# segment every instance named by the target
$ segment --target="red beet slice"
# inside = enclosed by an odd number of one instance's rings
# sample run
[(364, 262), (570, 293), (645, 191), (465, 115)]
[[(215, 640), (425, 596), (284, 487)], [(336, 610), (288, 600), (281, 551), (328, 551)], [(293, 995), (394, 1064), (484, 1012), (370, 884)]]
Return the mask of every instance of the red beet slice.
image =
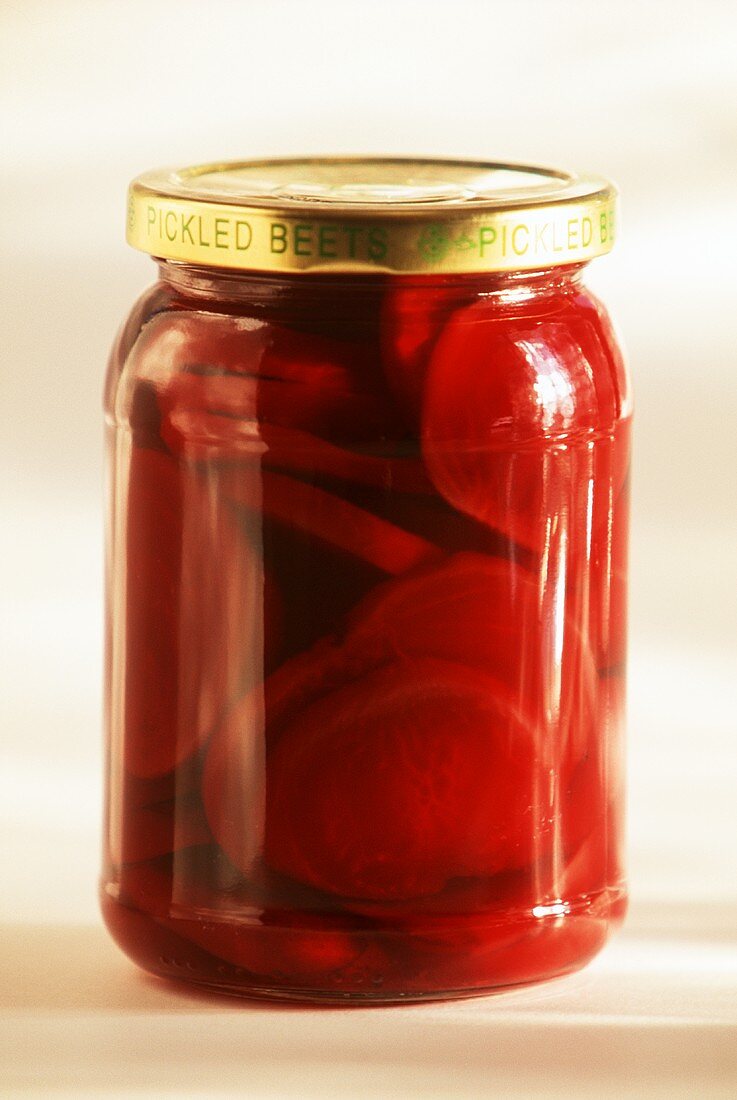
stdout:
[(161, 386), (181, 371), (257, 373), (269, 345), (271, 329), (263, 320), (225, 314), (219, 315), (189, 310), (185, 312), (166, 312), (154, 316), (142, 331), (131, 353), (134, 358), (136, 378), (148, 378)]
[(533, 574), (504, 560), (470, 552), (463, 552), (415, 571), (412, 575), (377, 586), (350, 616), (345, 646), (351, 653), (362, 654), (365, 663), (375, 665), (391, 659), (420, 655), (431, 656), (480, 669), (514, 689), (521, 689), (526, 677), (531, 680), (533, 692), (540, 689), (539, 649), (544, 616)]
[(189, 459), (217, 459), (223, 452), (240, 457), (259, 457), (266, 449), (261, 437), (256, 416), (256, 394), (258, 379), (252, 375), (206, 374), (185, 371), (172, 376), (160, 392), (159, 403), (161, 410), (161, 436), (173, 453), (185, 456)]
[(136, 775), (146, 777), (166, 772), (192, 752), (198, 738), (196, 729), (178, 730), (176, 721), (179, 695), (179, 602), (177, 593), (182, 564), (182, 490), (177, 467), (173, 460), (161, 452), (134, 447), (131, 456), (128, 495), (128, 516), (126, 534), (127, 572), (125, 592), (126, 603), (125, 668), (125, 766)]
[(331, 916), (282, 910), (262, 914), (257, 897), (249, 905), (247, 887), (242, 884), (234, 897), (220, 890), (213, 891), (194, 880), (187, 871), (173, 875), (171, 866), (155, 861), (125, 868), (121, 876), (121, 902), (150, 915), (160, 927), (165, 927), (181, 941), (188, 941), (217, 958), (255, 974), (296, 981), (328, 975), (357, 963), (364, 956), (380, 966), (380, 953), (367, 937), (346, 927), (346, 921)]
[(147, 778), (166, 773), (193, 753), (208, 736), (229, 704), (250, 681), (263, 676), (263, 569), (258, 555), (244, 538), (230, 509), (222, 506), (215, 486), (163, 452), (134, 447), (131, 454), (126, 537), (126, 601), (124, 751), (126, 768), (134, 777)]
[[(166, 924), (155, 919), (137, 903), (131, 895), (121, 891), (120, 900), (112, 897), (106, 888), (101, 895), (101, 907), (108, 930), (124, 952), (138, 965), (155, 974), (177, 979), (185, 979), (214, 984), (226, 978), (237, 981), (236, 970), (221, 963), (213, 956), (171, 930)], [(145, 865), (134, 865), (139, 868)]]
[(532, 919), (526, 915), (524, 919), (482, 922), (459, 918), (446, 921), (431, 929), (410, 928), (408, 944), (411, 961), (404, 986), (408, 991), (424, 989), (429, 983), (441, 981), (445, 990), (480, 990), (532, 982), (578, 969), (601, 949), (607, 935), (607, 913), (601, 912), (570, 917), (563, 916)]
[(359, 485), (380, 489), (387, 493), (428, 495), (435, 492), (420, 459), (404, 458), (351, 451), (338, 447), (309, 433), (295, 429), (283, 428), (270, 424), (263, 424), (260, 429), (262, 437), (267, 446), (263, 456), (264, 464), (274, 468), (290, 470), (311, 476), (322, 476)]
[(122, 768), (115, 768), (111, 774), (111, 781), (108, 840), (108, 858), (111, 865), (117, 867), (124, 863), (141, 861), (167, 854), (193, 845), (210, 843), (211, 837), (200, 799), (201, 783), (200, 760), (194, 754), (174, 771), (148, 779), (137, 778)]
[(259, 477), (256, 471), (244, 473), (242, 468), (224, 471), (222, 475), (225, 490), (232, 502), (277, 520), (307, 534), (313, 538), (360, 558), (388, 574), (399, 574), (440, 555), (438, 548), (428, 541), (351, 504), (340, 497), (308, 484), (275, 472), (266, 471)]
[(514, 570), (508, 562), (472, 553), (461, 553), (375, 587), (350, 614), (342, 637), (323, 638), (310, 649), (286, 661), (265, 682), (265, 705), (270, 741), (276, 737), (281, 727), (313, 700), (379, 666), (404, 657), (429, 656), (477, 668), (518, 691), (528, 707), (541, 690), (539, 658), (529, 640), (539, 638), (541, 616), (533, 577), (524, 570)]
[[(462, 928), (464, 918), (488, 921), (493, 938), (495, 921), (499, 922), (498, 933), (514, 927), (537, 907), (565, 903), (580, 906), (582, 898), (594, 899), (610, 884), (621, 880), (621, 852), (609, 852), (621, 830), (621, 823), (613, 821), (612, 815), (621, 803), (621, 791), (607, 804), (607, 778), (603, 773), (602, 753), (594, 735), (589, 742), (587, 755), (575, 761), (569, 752), (561, 753), (555, 769), (550, 772), (550, 788), (538, 795), (538, 807), (550, 823), (550, 829), (542, 832), (534, 846), (534, 856), (528, 865), (482, 878), (459, 878), (448, 882), (440, 892), (432, 896), (399, 901), (346, 900), (343, 904), (352, 911), (394, 924), (406, 924), (415, 937), (424, 934), (423, 929)], [(538, 746), (545, 739), (538, 730)]]
[[(226, 374), (204, 374), (183, 372), (172, 378), (162, 391), (160, 398), (162, 414), (161, 435), (171, 450), (195, 458), (241, 457), (250, 454), (260, 455), (265, 449), (261, 443), (269, 426), (300, 430), (305, 425), (313, 430), (331, 431), (331, 425), (325, 422), (325, 397), (311, 380), (309, 384), (246, 375)], [(366, 399), (361, 395), (342, 398), (338, 415), (342, 424), (360, 424), (365, 412)], [(341, 449), (334, 446), (327, 456), (335, 460), (341, 458)], [(324, 455), (328, 445), (323, 445), (318, 456)], [(347, 453), (344, 460), (350, 461), (351, 455)], [(340, 434), (350, 436), (344, 429)]]
[(474, 297), (466, 286), (439, 285), (435, 282), (419, 286), (419, 280), (413, 280), (414, 285), (395, 286), (386, 293), (382, 309), (382, 358), (389, 387), (408, 415), (410, 423), (418, 426), (426, 373), (431, 351), (446, 321), (453, 311)]
[[(248, 318), (200, 314), (167, 314), (150, 321), (132, 353), (139, 362), (138, 376), (156, 386), (165, 418), (176, 414), (168, 430), (171, 446), (186, 447), (190, 435), (197, 446), (200, 414), (215, 411), (243, 420), (256, 418), (262, 422), (303, 429), (336, 440), (371, 440), (386, 436), (392, 415), (384, 394), (378, 392), (368, 351), (355, 343), (292, 331), (284, 326)], [(232, 438), (226, 425), (214, 425), (222, 429), (225, 445)], [(239, 424), (229, 426), (236, 437)], [(195, 379), (210, 378), (206, 385)]]
[(265, 805), (265, 738), (272, 740), (288, 718), (325, 691), (344, 683), (346, 665), (342, 650), (330, 640), (324, 641), (284, 663), (266, 681), (263, 692), (257, 687), (245, 693), (224, 719), (210, 741), (203, 773), (202, 796), (208, 822), (213, 835), (235, 865), (249, 873), (260, 853), (263, 840)]
[(596, 671), (589, 646), (571, 616), (565, 616), (547, 591), (544, 579), (506, 560), (473, 553), (458, 553), (442, 562), (376, 588), (351, 615), (345, 645), (354, 664), (361, 658), (374, 664), (401, 657), (428, 656), (469, 666), (504, 683), (535, 727), (547, 729), (546, 748), (551, 754), (550, 765), (558, 769), (564, 749), (574, 760), (586, 750), (595, 716)]
[(419, 459), (380, 456), (339, 447), (307, 431), (282, 423), (288, 418), (276, 407), (273, 421), (262, 420), (263, 412), (258, 406), (258, 398), (269, 384), (249, 376), (184, 374), (172, 379), (160, 399), (163, 412), (161, 434), (170, 449), (194, 458), (211, 460), (261, 458), (266, 466), (311, 475), (317, 475), (400, 493), (433, 493), (434, 489)]
[(264, 790), (263, 736), (272, 750), (289, 724), (297, 731), (304, 710), (321, 698), (328, 709), (337, 689), (366, 677), (372, 670), (411, 658), (433, 658), (474, 669), (500, 683), (541, 734), (540, 758), (556, 778), (557, 786), (546, 785), (551, 800), (569, 784), (571, 773), (583, 756), (590, 755), (596, 734), (595, 717), (596, 676), (590, 651), (571, 622), (566, 622), (562, 664), (558, 666), (550, 655), (555, 646), (556, 620), (542, 602), (533, 576), (503, 560), (467, 553), (379, 586), (356, 607), (341, 638), (326, 638), (282, 664), (265, 682), (264, 692), (247, 693), (228, 715), (211, 740), (204, 770), (203, 798), (212, 833), (237, 866), (247, 870), (261, 845)]
[(606, 888), (609, 882), (607, 860), (607, 834), (600, 817), (589, 835), (571, 856), (562, 871), (559, 882), (559, 892), (561, 898), (574, 903), (582, 898), (595, 896)]
[(623, 885), (625, 877), (625, 858), (624, 843), (626, 832), (625, 822), (626, 800), (626, 756), (624, 734), (624, 726), (626, 715), (626, 680), (623, 668), (618, 673), (600, 674), (598, 727), (601, 740), (602, 780), (606, 794), (606, 815), (604, 825), (606, 834), (607, 885)]
[(546, 873), (550, 860), (548, 840), (545, 836), (543, 858), (534, 864), (534, 869), (529, 865), (488, 876), (450, 879), (438, 893), (399, 900), (341, 899), (342, 906), (352, 913), (372, 918), (385, 927), (419, 930), (424, 927), (432, 927), (439, 921), (484, 918), (489, 921), (506, 918), (510, 911), (521, 913), (535, 905), (540, 897), (540, 883)]
[(185, 934), (195, 942), (220, 958), (254, 973), (298, 981), (309, 978), (318, 978), (343, 969), (355, 963), (367, 949), (368, 944), (340, 927), (331, 927), (327, 921), (301, 920), (298, 913), (284, 914), (285, 927), (275, 927), (267, 924), (255, 925), (202, 921), (185, 923)]
[[(391, 433), (393, 417), (384, 392), (377, 387), (372, 350), (354, 342), (295, 331), (289, 328), (271, 325), (272, 335), (268, 353), (264, 358), (259, 373), (264, 380), (276, 383), (259, 394), (259, 416), (265, 422), (304, 428), (332, 440), (375, 440)], [(284, 412), (285, 406), (289, 411), (289, 419)]]
[(176, 797), (165, 801), (144, 806), (126, 809), (122, 824), (122, 843), (120, 856), (123, 862), (140, 862), (196, 845), (206, 844), (212, 839), (200, 800), (199, 790), (185, 794), (177, 793)]
[(569, 305), (556, 318), (500, 318), (497, 307), (481, 301), (457, 312), (447, 324), (434, 349), (426, 381), (422, 426), (423, 449), (429, 472), (439, 491), (458, 509), (505, 532), (513, 541), (540, 552), (550, 537), (551, 523), (576, 522), (585, 510), (587, 486), (571, 466), (571, 445), (599, 431), (609, 431), (620, 407), (609, 350), (603, 346), (594, 326), (572, 314)]
[(202, 798), (209, 825), (214, 837), (235, 865), (247, 874), (252, 873), (261, 854), (263, 845), (265, 813), (266, 756), (264, 708), (262, 691), (256, 688), (247, 692), (214, 735), (209, 746), (203, 775)]
[[(563, 864), (555, 869), (563, 883), (556, 882), (560, 890), (559, 896), (564, 899), (578, 893), (594, 893), (606, 884), (606, 829), (607, 793), (604, 763), (605, 732), (597, 730), (589, 741), (588, 751), (569, 767), (566, 780), (563, 784), (559, 803), (556, 807), (559, 839), (559, 861)], [(580, 872), (576, 876), (575, 890), (571, 870), (583, 847), (587, 847), (589, 855), (585, 862), (579, 860)]]
[(536, 788), (543, 781), (536, 762), (534, 734), (515, 711), (505, 687), (476, 672), (438, 660), (404, 661), (379, 670), (313, 704), (284, 733), (268, 763), (266, 856), (273, 867), (324, 891), (351, 897), (384, 899), (414, 897), (437, 892), (451, 877), (488, 874), (526, 863), (545, 826), (536, 811)]
[(458, 554), (376, 587), (351, 613), (342, 640), (324, 638), (310, 650), (286, 662), (265, 683), (267, 721), (271, 735), (314, 698), (383, 664), (409, 657), (431, 657), (474, 668), (502, 682), (536, 722), (559, 727), (563, 735), (555, 737), (556, 752), (578, 732), (567, 728), (574, 719), (583, 725), (586, 738), (592, 722), (596, 675), (590, 652), (572, 620), (564, 620), (561, 664), (556, 664), (557, 609), (543, 596), (534, 575), (506, 561), (468, 552)]

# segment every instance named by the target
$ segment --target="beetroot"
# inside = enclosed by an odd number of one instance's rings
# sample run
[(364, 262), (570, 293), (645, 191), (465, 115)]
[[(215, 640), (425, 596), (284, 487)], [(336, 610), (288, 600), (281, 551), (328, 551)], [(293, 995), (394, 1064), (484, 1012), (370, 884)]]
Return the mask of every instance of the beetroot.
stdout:
[(474, 296), (469, 287), (451, 281), (442, 284), (435, 280), (414, 280), (407, 284), (394, 286), (386, 295), (382, 310), (382, 356), (388, 384), (407, 419), (415, 430), (419, 427), (426, 373), (431, 351), (447, 320), (454, 310), (472, 301)]
[[(124, 719), (124, 762), (132, 775), (145, 778), (166, 773), (197, 750), (250, 679), (263, 676), (263, 568), (256, 553), (250, 551), (229, 508), (220, 507), (212, 485), (165, 453), (134, 447), (131, 457), (126, 529), (126, 665)], [(250, 618), (243, 623), (243, 606), (249, 606)]]
[(506, 533), (511, 540), (536, 551), (543, 551), (555, 522), (578, 528), (587, 508), (587, 480), (576, 467), (580, 457), (570, 444), (605, 435), (626, 399), (612, 354), (602, 340), (600, 315), (592, 308), (564, 299), (541, 315), (506, 316), (495, 302), (479, 301), (454, 314), (434, 347), (426, 376), (422, 412), (423, 455), (438, 490), (456, 507)]
[(302, 713), (294, 726), (286, 728), (268, 764), (266, 857), (274, 867), (321, 889), (350, 897), (405, 898), (437, 892), (450, 877), (493, 873), (525, 863), (545, 821), (538, 820), (535, 791), (542, 779), (536, 768), (533, 734), (501, 685), (460, 666), (429, 659), (401, 662), (379, 670), (321, 700)]

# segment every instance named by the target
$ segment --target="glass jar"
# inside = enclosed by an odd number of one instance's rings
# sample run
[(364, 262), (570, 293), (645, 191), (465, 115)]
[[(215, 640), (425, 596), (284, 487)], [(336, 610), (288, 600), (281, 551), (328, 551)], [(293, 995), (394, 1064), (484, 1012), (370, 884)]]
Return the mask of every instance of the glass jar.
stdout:
[(337, 159), (220, 165), (141, 177), (130, 190), (128, 240), (158, 258), (158, 281), (136, 304), (113, 349), (105, 392), (110, 486), (107, 622), (108, 781), (102, 907), (110, 932), (128, 955), (148, 971), (232, 993), (303, 1000), (394, 1001), (470, 995), (563, 974), (589, 961), (624, 914), (622, 737), (631, 399), (627, 376), (606, 312), (581, 282), (584, 264), (613, 245), (614, 192), (605, 181), (534, 168), (463, 162)]

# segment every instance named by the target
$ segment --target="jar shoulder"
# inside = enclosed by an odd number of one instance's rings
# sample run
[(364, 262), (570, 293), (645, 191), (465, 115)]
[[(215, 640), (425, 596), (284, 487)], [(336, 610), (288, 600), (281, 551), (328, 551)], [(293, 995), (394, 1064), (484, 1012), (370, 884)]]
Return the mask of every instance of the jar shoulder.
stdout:
[[(489, 431), (517, 439), (606, 430), (632, 413), (630, 376), (610, 316), (598, 298), (578, 281), (538, 294), (475, 293), (461, 298), (456, 288), (393, 290), (390, 286), (355, 300), (335, 301), (336, 288), (323, 288), (318, 296), (303, 290), (236, 302), (183, 294), (164, 279), (143, 293), (122, 326), (110, 355), (105, 398), (106, 413), (119, 422), (129, 420), (133, 404), (148, 391), (159, 391), (176, 375), (222, 375), (235, 380), (260, 377), (262, 390), (276, 389), (277, 380), (310, 401), (338, 389), (410, 409), (410, 423), (433, 429), (440, 412), (442, 419), (460, 401), (462, 416), (453, 418), (452, 433), (487, 436)], [(370, 426), (387, 431), (390, 426), (374, 417)]]

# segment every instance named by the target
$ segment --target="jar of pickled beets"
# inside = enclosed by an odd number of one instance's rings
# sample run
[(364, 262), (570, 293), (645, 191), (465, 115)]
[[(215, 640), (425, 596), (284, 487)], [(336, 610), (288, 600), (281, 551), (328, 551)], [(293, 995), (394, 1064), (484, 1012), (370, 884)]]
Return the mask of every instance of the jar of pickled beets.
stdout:
[(105, 400), (110, 479), (107, 587), (107, 797), (102, 906), (110, 933), (129, 956), (147, 971), (229, 993), (310, 1001), (391, 1002), (466, 996), (545, 979), (579, 968), (595, 955), (624, 914), (622, 753), (631, 398), (628, 377), (605, 309), (582, 283), (586, 263), (613, 246), (615, 195), (607, 181), (529, 166), (437, 160), (339, 158), (230, 163), (143, 175), (130, 188), (127, 239), (158, 262), (158, 280), (137, 302), (112, 348)]

